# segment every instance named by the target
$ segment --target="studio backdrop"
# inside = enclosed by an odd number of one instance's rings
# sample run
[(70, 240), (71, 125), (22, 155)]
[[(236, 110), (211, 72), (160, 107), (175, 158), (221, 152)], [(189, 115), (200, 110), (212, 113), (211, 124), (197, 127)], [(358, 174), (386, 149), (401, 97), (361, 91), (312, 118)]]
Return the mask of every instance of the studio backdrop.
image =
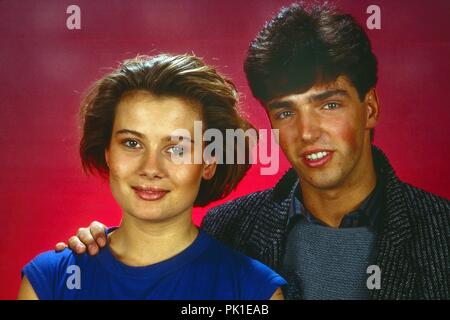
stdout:
[[(109, 225), (118, 225), (120, 213), (106, 182), (97, 177), (88, 177), (82, 171), (78, 153), (79, 133), (78, 112), (80, 100), (88, 87), (97, 79), (117, 66), (121, 60), (141, 54), (176, 53), (194, 53), (234, 80), (240, 93), (241, 107), (257, 128), (270, 128), (265, 112), (250, 93), (243, 71), (243, 62), (248, 45), (267, 19), (291, 1), (273, 0), (229, 0), (225, 1), (197, 0), (96, 0), (48, 0), (42, 1), (20, 0), (2, 0), (0, 4), (0, 173), (0, 299), (15, 299), (19, 287), (21, 267), (38, 253), (53, 248), (56, 241), (65, 241), (81, 226), (86, 226), (95, 219)], [(416, 186), (450, 199), (450, 136), (449, 132), (450, 116), (450, 46), (450, 0), (395, 0), (347, 0), (335, 2), (342, 10), (352, 13), (367, 30), (379, 62), (379, 80), (377, 88), (381, 106), (381, 118), (375, 133), (375, 143), (385, 151), (400, 178)], [(280, 165), (275, 174), (261, 176), (260, 164), (254, 165), (237, 189), (227, 198), (212, 205), (272, 186), (290, 166), (280, 152)], [(199, 225), (208, 208), (195, 208), (194, 221)]]

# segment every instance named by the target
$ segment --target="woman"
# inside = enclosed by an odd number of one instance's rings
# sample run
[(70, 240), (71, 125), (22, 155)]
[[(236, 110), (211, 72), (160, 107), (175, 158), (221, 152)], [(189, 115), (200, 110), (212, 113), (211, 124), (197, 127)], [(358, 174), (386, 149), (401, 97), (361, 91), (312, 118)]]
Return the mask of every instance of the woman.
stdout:
[(24, 267), (19, 299), (270, 299), (282, 299), (280, 287), (286, 283), (282, 278), (267, 267), (217, 242), (195, 227), (191, 218), (193, 205), (204, 205), (228, 195), (249, 169), (249, 164), (219, 164), (213, 155), (200, 162), (192, 161), (200, 155), (201, 160), (206, 143), (193, 140), (195, 121), (202, 123), (205, 128), (216, 128), (225, 134), (226, 129), (246, 129), (252, 127), (236, 112), (237, 96), (234, 85), (196, 57), (185, 55), (178, 56), (160, 55), (153, 57), (143, 56), (124, 62), (120, 68), (98, 81), (89, 92), (82, 105), (83, 132), (80, 147), (83, 168), (88, 172), (97, 172), (109, 178), (112, 194), (122, 209), (122, 220), (119, 228), (108, 230), (107, 247), (96, 256), (78, 255), (67, 249), (59, 253), (51, 251), (39, 255)]

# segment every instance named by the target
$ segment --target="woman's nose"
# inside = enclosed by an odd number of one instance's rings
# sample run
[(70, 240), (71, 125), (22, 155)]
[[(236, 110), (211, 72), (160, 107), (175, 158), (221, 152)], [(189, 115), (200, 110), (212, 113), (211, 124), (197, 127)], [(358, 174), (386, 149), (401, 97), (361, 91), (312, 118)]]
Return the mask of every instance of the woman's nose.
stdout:
[(164, 166), (163, 162), (164, 160), (162, 156), (156, 152), (146, 152), (146, 153), (142, 159), (142, 161), (140, 169), (140, 175), (146, 176), (146, 177), (151, 179), (156, 178), (162, 178), (164, 175)]

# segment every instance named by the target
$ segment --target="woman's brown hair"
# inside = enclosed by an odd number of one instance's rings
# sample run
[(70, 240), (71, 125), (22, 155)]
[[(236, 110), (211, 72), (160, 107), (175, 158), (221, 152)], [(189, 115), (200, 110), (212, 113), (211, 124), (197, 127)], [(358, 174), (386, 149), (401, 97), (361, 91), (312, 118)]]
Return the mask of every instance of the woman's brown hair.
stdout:
[[(136, 90), (145, 90), (157, 96), (172, 96), (201, 104), (206, 129), (214, 128), (220, 130), (225, 138), (227, 129), (239, 129), (246, 130), (252, 128), (251, 124), (240, 116), (237, 109), (238, 99), (237, 92), (234, 85), (231, 81), (220, 74), (212, 67), (204, 64), (202, 60), (192, 55), (175, 55), (161, 54), (156, 56), (140, 56), (123, 62), (118, 69), (105, 76), (93, 85), (84, 99), (81, 106), (82, 137), (80, 144), (80, 153), (83, 169), (88, 173), (97, 173), (106, 178), (109, 171), (105, 157), (105, 151), (109, 146), (111, 137), (116, 107), (125, 93)], [(239, 164), (236, 160), (231, 164), (218, 164), (214, 177), (209, 180), (202, 180), (199, 192), (194, 204), (196, 206), (203, 206), (228, 195), (236, 186), (243, 177), (250, 167), (249, 158), (249, 145), (250, 141), (246, 136), (245, 145), (245, 163)], [(230, 149), (225, 146), (227, 142), (224, 138), (224, 145), (222, 149), (225, 153)], [(236, 151), (236, 143), (233, 139), (234, 149)]]

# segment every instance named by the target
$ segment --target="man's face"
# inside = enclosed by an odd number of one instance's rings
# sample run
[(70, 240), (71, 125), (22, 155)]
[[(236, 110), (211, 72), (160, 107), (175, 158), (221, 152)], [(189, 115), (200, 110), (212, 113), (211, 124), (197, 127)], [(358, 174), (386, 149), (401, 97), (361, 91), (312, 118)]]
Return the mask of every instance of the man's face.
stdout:
[(302, 187), (309, 187), (320, 190), (327, 190), (340, 189), (351, 186), (364, 176), (373, 164), (370, 155), (370, 130), (376, 125), (378, 114), (377, 96), (374, 90), (370, 90), (362, 102), (355, 88), (347, 78), (340, 76), (335, 82), (324, 85), (316, 85), (306, 92), (299, 94), (292, 94), (271, 100), (266, 104), (273, 129), (279, 129), (279, 143), (286, 156), (302, 180)]

